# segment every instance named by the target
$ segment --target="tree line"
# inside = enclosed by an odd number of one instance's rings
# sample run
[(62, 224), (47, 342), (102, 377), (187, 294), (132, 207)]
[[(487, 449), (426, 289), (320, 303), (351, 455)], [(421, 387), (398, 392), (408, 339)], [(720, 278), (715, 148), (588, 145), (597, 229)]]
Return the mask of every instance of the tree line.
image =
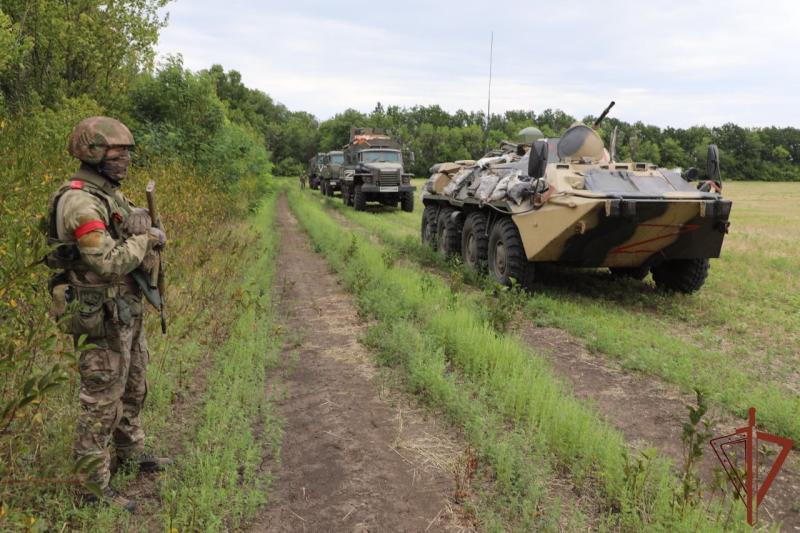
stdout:
[[(8, 123), (64, 109), (102, 110), (127, 122), (140, 142), (139, 163), (145, 163), (155, 157), (176, 159), (233, 183), (248, 173), (268, 173), (273, 166), (275, 174), (292, 175), (301, 172), (315, 152), (337, 149), (347, 143), (350, 126), (384, 127), (417, 155), (413, 173), (424, 176), (433, 163), (450, 160), (477, 158), (503, 140), (515, 141), (518, 131), (533, 124), (549, 137), (557, 136), (578, 119), (560, 110), (515, 110), (492, 115), (487, 123), (485, 112), (446, 111), (437, 105), (404, 107), (376, 105), (368, 114), (350, 108), (323, 122), (305, 111), (291, 111), (262, 91), (245, 86), (239, 72), (216, 65), (196, 73), (185, 68), (180, 56), (170, 57), (155, 69), (154, 46), (167, 19), (158, 14), (169, 0), (150, 0), (59, 2), (52, 0), (6, 0), (0, 10), (0, 119)], [(707, 144), (716, 143), (721, 150), (723, 173), (728, 180), (800, 181), (800, 129), (788, 127), (745, 128), (729, 123), (717, 127), (663, 128), (638, 122), (632, 124), (611, 117), (602, 124), (601, 133), (607, 141), (616, 126), (618, 133), (617, 152), (619, 160), (645, 160), (667, 167), (703, 166)]]
[[(385, 107), (378, 103), (372, 112), (364, 113), (349, 109), (319, 124), (320, 150), (325, 151), (338, 148), (347, 142), (350, 125), (381, 127), (393, 132), (417, 157), (412, 171), (418, 175), (426, 175), (428, 167), (437, 162), (477, 158), (503, 140), (516, 141), (518, 132), (528, 126), (537, 126), (546, 137), (556, 137), (579, 119), (560, 110), (546, 109), (540, 112), (517, 110), (492, 115), (486, 133), (486, 115), (482, 112), (468, 112), (460, 110), (450, 114), (437, 105), (402, 108), (395, 106)], [(669, 168), (704, 167), (708, 144), (714, 143), (720, 147), (724, 180), (800, 181), (800, 129), (789, 127), (746, 128), (730, 123), (716, 127), (696, 126), (684, 129), (668, 127), (664, 128), (639, 122), (633, 124), (610, 117), (601, 124), (600, 132), (607, 144), (615, 127), (617, 131), (617, 159), (647, 161)], [(597, 117), (585, 116), (580, 122), (591, 123)]]

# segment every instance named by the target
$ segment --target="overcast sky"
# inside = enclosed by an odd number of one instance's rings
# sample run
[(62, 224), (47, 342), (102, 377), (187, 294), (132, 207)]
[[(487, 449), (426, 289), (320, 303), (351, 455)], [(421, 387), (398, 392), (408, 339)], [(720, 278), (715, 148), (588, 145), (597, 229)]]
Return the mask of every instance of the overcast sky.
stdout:
[(552, 106), (578, 117), (599, 113), (611, 99), (618, 101), (612, 115), (627, 121), (639, 120), (661, 126), (718, 125), (729, 121), (746, 126), (800, 126), (800, 1), (704, 1), (497, 1), (489, 2), (403, 0), (398, 2), (365, 1), (245, 1), (179, 0), (167, 7), (171, 17), (158, 46), (160, 55), (182, 53), (186, 66), (196, 71), (216, 63), (241, 72), (245, 85), (260, 89), (293, 110), (307, 110), (323, 120), (349, 107), (369, 113), (378, 101), (386, 105), (438, 104), (447, 110), (486, 110), (488, 81), (490, 33), (495, 32), (491, 112), (519, 109), (539, 111)]

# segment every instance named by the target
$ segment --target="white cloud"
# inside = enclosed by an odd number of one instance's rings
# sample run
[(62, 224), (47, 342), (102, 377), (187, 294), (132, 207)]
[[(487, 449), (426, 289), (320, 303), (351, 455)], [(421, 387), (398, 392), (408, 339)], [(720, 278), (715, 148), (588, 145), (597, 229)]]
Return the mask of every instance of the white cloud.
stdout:
[(160, 53), (181, 52), (189, 68), (200, 69), (218, 63), (241, 72), (245, 83), (265, 91), (292, 109), (303, 109), (325, 118), (350, 106), (368, 112), (379, 100), (385, 105), (439, 104), (446, 109), (486, 109), (489, 31), (494, 30), (493, 112), (522, 108), (538, 110), (554, 106), (576, 116), (598, 113), (612, 98), (619, 102), (613, 113), (626, 120), (676, 126), (735, 122), (745, 125), (797, 125), (800, 120), (800, 77), (795, 56), (800, 37), (794, 28), (800, 19), (800, 3), (785, 1), (754, 3), (736, 0), (722, 4), (708, 0), (639, 2), (575, 2), (546, 5), (515, 0), (495, 5), (464, 4), (450, 0), (426, 5), (412, 0), (402, 4), (316, 3), (299, 0), (296, 4), (231, 1), (224, 6), (204, 0), (173, 4), (169, 28), (163, 30)]

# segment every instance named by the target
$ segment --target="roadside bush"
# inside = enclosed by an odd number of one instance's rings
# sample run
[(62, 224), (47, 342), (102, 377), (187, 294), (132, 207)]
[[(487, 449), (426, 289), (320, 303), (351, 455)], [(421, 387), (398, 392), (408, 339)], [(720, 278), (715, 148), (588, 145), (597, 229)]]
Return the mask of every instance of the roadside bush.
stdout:
[[(0, 483), (0, 530), (29, 527), (33, 518), (38, 524), (75, 523), (69, 487), (78, 484), (70, 454), (77, 411), (77, 354), (71, 339), (59, 333), (48, 316), (50, 297), (46, 288), (50, 271), (38, 262), (48, 251), (43, 230), (49, 195), (78, 168), (79, 163), (68, 155), (66, 148), (68, 136), (75, 124), (84, 118), (105, 112), (95, 101), (85, 98), (65, 99), (53, 109), (37, 108), (25, 114), (0, 119), (0, 182), (0, 312), (0, 477), (8, 483)], [(171, 149), (158, 154), (145, 142), (123, 188), (138, 205), (144, 205), (144, 183), (156, 179), (159, 204), (170, 242), (166, 256), (170, 266), (168, 300), (174, 317), (195, 317), (182, 323), (184, 328), (194, 328), (205, 307), (214, 307), (227, 285), (198, 277), (216, 257), (233, 257), (234, 223), (239, 223), (268, 189), (270, 165), (266, 151), (247, 128), (224, 122), (217, 133), (220, 141), (209, 154), (226, 164), (228, 180), (210, 179), (207, 171), (196, 170)], [(155, 354), (163, 347), (153, 320), (147, 324)], [(173, 352), (180, 344), (170, 345)]]
[(180, 57), (171, 57), (154, 77), (143, 75), (131, 90), (130, 101), (131, 128), (139, 144), (139, 160), (141, 164), (169, 159), (208, 175), (222, 184), (231, 185), (248, 176), (269, 175), (271, 166), (263, 137), (251, 127), (230, 121), (226, 116), (226, 108), (217, 96), (215, 83), (208, 73), (196, 74), (184, 68)]
[(303, 173), (305, 169), (303, 165), (292, 158), (283, 158), (275, 167), (275, 174), (279, 176), (297, 176)]

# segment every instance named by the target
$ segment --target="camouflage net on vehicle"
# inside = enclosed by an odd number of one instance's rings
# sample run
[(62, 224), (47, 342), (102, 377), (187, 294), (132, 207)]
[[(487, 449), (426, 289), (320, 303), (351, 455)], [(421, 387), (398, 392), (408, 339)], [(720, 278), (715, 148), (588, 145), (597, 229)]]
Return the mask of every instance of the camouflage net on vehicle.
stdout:
[(532, 179), (524, 172), (518, 168), (511, 167), (510, 164), (519, 162), (521, 157), (513, 152), (498, 156), (486, 157), (477, 161), (469, 160), (442, 163), (435, 165), (430, 169), (432, 174), (425, 186), (427, 193), (442, 195), (461, 201), (472, 198), (483, 204), (509, 203), (519, 207), (528, 202), (532, 206), (541, 204), (543, 194), (549, 189), (545, 179)]

